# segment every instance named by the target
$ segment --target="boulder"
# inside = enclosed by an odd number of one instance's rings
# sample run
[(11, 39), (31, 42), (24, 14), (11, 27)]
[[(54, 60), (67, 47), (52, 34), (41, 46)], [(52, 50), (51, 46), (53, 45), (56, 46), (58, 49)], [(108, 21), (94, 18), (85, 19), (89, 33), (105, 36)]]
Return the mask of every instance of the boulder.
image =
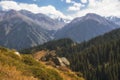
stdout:
[(70, 64), (70, 63), (67, 58), (63, 57), (62, 56), (61, 60), (65, 65), (69, 66)]

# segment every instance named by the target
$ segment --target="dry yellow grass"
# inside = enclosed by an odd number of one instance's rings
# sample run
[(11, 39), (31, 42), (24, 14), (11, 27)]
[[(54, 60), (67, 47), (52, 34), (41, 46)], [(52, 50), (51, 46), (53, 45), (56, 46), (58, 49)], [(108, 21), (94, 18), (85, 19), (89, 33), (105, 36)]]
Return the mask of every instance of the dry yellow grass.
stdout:
[(37, 60), (38, 60), (42, 57), (45, 56), (47, 52), (43, 50), (41, 51), (40, 51), (34, 54), (33, 57)]
[(69, 69), (65, 70), (63, 70), (59, 69), (61, 70), (57, 69), (58, 73), (62, 76), (64, 80), (84, 80), (84, 78), (80, 77), (77, 76), (74, 72)]
[[(0, 51), (0, 80), (39, 80), (37, 79), (42, 80), (85, 80), (81, 78), (80, 78), (73, 72), (68, 68), (64, 68), (60, 67), (63, 69), (53, 67), (52, 65), (46, 65), (45, 66), (46, 62), (41, 62), (41, 61), (39, 62), (34, 59), (31, 55), (21, 55), (21, 58), (20, 58), (16, 55), (13, 53), (15, 52), (4, 48), (1, 48)], [(47, 51), (41, 51), (39, 52), (35, 55), (33, 56), (36, 56), (36, 59), (40, 57), (45, 55)]]
[(4, 65), (0, 64), (0, 80), (39, 80), (37, 79), (32, 76), (24, 76), (20, 71), (16, 70), (16, 67), (8, 66), (9, 65)]
[(58, 72), (61, 77), (65, 80), (86, 80), (82, 77), (78, 77), (75, 73), (76, 72), (71, 71), (69, 68), (65, 67), (66, 68), (60, 67), (56, 68), (50, 65), (46, 65), (45, 64), (45, 62), (42, 62), (43, 66), (44, 65), (46, 66), (45, 67), (49, 69), (53, 69)]

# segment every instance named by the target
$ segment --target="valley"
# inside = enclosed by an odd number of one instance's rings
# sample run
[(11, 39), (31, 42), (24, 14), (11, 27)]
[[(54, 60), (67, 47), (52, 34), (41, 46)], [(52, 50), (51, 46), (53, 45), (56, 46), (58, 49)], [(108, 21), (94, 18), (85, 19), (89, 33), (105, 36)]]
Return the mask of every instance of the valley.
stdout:
[(0, 11), (0, 66), (0, 80), (119, 80), (120, 78), (120, 24), (119, 26), (120, 18), (118, 17), (108, 17), (100, 16), (99, 14), (91, 13), (87, 13), (86, 15), (79, 17), (77, 17), (72, 20), (68, 22), (67, 22), (63, 19), (62, 18), (54, 19), (42, 13), (33, 13), (29, 11), (25, 10), (19, 10), (19, 11), (11, 9), (12, 10), (4, 11)]

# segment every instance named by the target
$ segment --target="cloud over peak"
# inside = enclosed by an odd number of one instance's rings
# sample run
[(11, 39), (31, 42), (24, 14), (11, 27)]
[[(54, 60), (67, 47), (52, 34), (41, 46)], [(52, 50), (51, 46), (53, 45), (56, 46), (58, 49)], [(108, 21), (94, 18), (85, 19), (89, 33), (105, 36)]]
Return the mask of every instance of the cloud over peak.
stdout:
[[(98, 14), (102, 16), (116, 16), (120, 17), (120, 0), (81, 0), (81, 4), (79, 1), (79, 5), (77, 2), (78, 5), (76, 6), (74, 5), (75, 3), (71, 6), (68, 7), (68, 11), (77, 11), (75, 13), (70, 16), (75, 17), (77, 17), (82, 16), (88, 13), (94, 13)], [(87, 5), (83, 3), (89, 3)], [(83, 10), (82, 7), (85, 7)]]
[(12, 9), (17, 10), (26, 10), (30, 11), (34, 13), (42, 13), (47, 15), (51, 17), (52, 18), (58, 18), (71, 19), (71, 17), (65, 15), (54, 7), (55, 6), (49, 5), (47, 6), (43, 6), (41, 7), (36, 4), (21, 3), (20, 3), (13, 1), (0, 1), (0, 6), (2, 9), (3, 10), (8, 10)]
[[(34, 13), (42, 13), (47, 15), (51, 17), (52, 18), (58, 18), (69, 19), (73, 19), (73, 18), (82, 16), (88, 13), (94, 13), (98, 14), (102, 16), (116, 16), (120, 17), (120, 0), (78, 0), (76, 3), (76, 0), (60, 0), (61, 2), (61, 5), (58, 6), (56, 10), (56, 8), (55, 5), (49, 4), (49, 1), (48, 4), (49, 5), (45, 6), (43, 4), (43, 6), (35, 4), (34, 1), (41, 1), (39, 0), (31, 0), (34, 2), (30, 4), (22, 2), (16, 2), (13, 0), (3, 0), (1, 1), (0, 2), (0, 8), (3, 10), (7, 10), (11, 9), (18, 10), (26, 10), (30, 11)], [(59, 11), (63, 9), (65, 9), (65, 11), (61, 12), (62, 11)], [(64, 4), (63, 6), (62, 4), (63, 2)], [(41, 0), (43, 1), (45, 0)]]

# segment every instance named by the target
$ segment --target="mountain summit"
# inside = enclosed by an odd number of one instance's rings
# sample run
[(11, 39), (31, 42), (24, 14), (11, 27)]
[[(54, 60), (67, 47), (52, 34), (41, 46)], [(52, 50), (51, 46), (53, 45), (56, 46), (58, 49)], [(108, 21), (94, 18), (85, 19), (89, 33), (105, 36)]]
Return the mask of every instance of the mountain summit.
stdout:
[(7, 11), (0, 13), (1, 14), (3, 15), (1, 16), (0, 17), (0, 30), (1, 34), (0, 35), (0, 45), (5, 46), (9, 48), (20, 49), (36, 46), (36, 45), (41, 44), (50, 40), (51, 40), (51, 36), (49, 35), (48, 30), (45, 29), (38, 24), (37, 24), (30, 18), (24, 15), (17, 11), (11, 10), (9, 11), (5, 12)]
[(65, 23), (62, 21), (55, 20), (45, 15), (40, 13), (36, 14), (30, 12), (25, 10), (22, 10), (18, 12), (20, 12), (20, 13), (28, 17), (36, 22), (36, 24), (40, 25), (42, 28), (49, 30), (57, 30), (63, 27)]
[(105, 18), (98, 15), (96, 14), (90, 13), (82, 17), (78, 18), (76, 18), (60, 30), (56, 33), (55, 37), (57, 38), (55, 39), (66, 38), (70, 38), (75, 41), (77, 42), (81, 42), (89, 40), (94, 37), (99, 36), (97, 35), (101, 35), (114, 29), (118, 28), (119, 26), (110, 21), (109, 21)]

